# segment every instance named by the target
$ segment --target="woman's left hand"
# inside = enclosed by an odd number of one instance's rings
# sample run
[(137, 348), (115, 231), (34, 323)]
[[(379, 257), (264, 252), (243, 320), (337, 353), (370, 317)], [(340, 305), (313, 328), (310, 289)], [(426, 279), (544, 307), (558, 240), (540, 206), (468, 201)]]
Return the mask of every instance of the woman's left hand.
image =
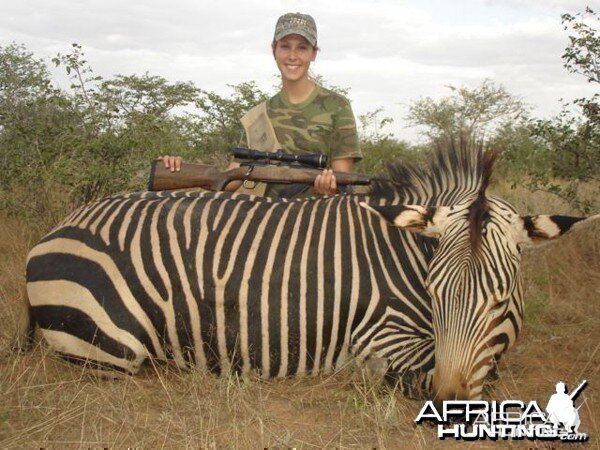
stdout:
[(352, 172), (354, 167), (354, 158), (341, 158), (333, 161), (331, 165), (331, 170), (325, 170), (315, 178), (314, 189), (317, 194), (324, 195), (334, 195), (339, 193), (336, 180), (333, 172)]
[(335, 177), (332, 170), (325, 169), (322, 173), (316, 177), (314, 184), (314, 189), (317, 194), (324, 195), (334, 195), (338, 193), (337, 184)]

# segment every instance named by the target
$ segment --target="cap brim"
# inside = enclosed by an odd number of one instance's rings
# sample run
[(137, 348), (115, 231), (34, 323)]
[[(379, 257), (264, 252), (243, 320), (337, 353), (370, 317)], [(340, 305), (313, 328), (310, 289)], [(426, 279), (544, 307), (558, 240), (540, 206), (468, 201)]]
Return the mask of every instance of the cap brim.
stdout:
[(295, 34), (303, 37), (313, 46), (317, 45), (316, 44), (316, 40), (311, 36), (304, 30), (300, 29), (288, 29), (276, 35), (275, 36), (275, 41), (278, 41), (287, 36)]

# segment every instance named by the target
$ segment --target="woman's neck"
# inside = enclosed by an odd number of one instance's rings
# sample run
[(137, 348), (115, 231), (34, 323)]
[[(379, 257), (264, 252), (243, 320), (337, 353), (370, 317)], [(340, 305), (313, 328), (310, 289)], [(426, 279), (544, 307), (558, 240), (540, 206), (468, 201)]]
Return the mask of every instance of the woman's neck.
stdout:
[(312, 93), (316, 86), (314, 82), (307, 78), (306, 78), (295, 81), (289, 81), (283, 80), (283, 84), (282, 89), (288, 101), (293, 104), (297, 104), (301, 103), (307, 99)]

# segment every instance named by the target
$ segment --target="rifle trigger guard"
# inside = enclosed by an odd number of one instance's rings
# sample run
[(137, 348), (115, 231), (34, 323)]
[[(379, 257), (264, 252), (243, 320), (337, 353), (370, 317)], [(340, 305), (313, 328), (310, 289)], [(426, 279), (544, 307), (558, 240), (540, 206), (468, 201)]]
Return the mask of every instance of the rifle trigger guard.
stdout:
[[(243, 183), (243, 187), (250, 190), (255, 188), (257, 183), (255, 181), (251, 181), (247, 179), (244, 179)], [(244, 176), (244, 178), (246, 178), (250, 176), (254, 168), (254, 166), (253, 165), (249, 165), (247, 171)]]

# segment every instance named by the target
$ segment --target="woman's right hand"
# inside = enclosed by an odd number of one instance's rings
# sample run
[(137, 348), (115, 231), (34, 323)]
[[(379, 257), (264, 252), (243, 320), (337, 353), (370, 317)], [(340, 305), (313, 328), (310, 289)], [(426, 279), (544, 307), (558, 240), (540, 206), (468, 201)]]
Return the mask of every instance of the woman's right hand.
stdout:
[(161, 160), (162, 160), (166, 169), (170, 169), (171, 172), (180, 171), (182, 162), (182, 158), (180, 156), (176, 156), (164, 155), (165, 156), (160, 156), (156, 159)]

